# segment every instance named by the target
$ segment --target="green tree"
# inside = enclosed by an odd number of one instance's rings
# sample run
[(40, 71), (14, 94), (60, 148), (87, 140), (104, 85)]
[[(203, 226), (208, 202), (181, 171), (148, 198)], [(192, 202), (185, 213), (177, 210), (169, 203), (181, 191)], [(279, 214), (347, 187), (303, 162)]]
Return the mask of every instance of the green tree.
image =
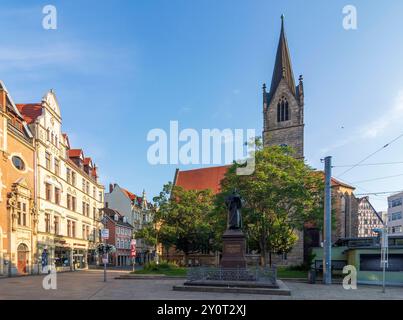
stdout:
[(244, 229), (248, 236), (250, 246), (255, 246), (259, 249), (261, 256), (261, 264), (265, 265), (267, 261), (266, 253), (269, 252), (269, 264), (271, 264), (271, 253), (286, 253), (290, 251), (298, 239), (296, 231), (303, 229), (305, 223), (311, 221), (319, 221), (323, 212), (323, 180), (322, 175), (312, 169), (301, 160), (295, 159), (293, 150), (288, 147), (276, 146), (263, 148), (259, 138), (256, 142), (255, 161), (255, 170), (253, 174), (244, 176), (236, 174), (236, 168), (240, 166), (235, 163), (229, 170), (222, 182), (222, 197), (237, 189), (245, 203), (243, 210)]
[(213, 205), (214, 197), (211, 190), (186, 190), (178, 186), (173, 186), (171, 182), (163, 186), (161, 194), (153, 199), (157, 208), (154, 217), (153, 227), (149, 226), (144, 234), (154, 239), (153, 241), (160, 242), (167, 249), (174, 245), (178, 251), (183, 251), (186, 263), (188, 254), (202, 251), (208, 245), (213, 233), (213, 224), (214, 220), (211, 220), (211, 213), (214, 207)]

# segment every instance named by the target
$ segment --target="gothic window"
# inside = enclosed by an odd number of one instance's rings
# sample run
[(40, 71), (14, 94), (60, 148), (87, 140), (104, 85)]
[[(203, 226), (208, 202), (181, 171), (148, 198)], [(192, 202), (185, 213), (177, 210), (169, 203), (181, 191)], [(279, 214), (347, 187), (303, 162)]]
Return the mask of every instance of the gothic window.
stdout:
[(277, 108), (277, 122), (281, 122), (290, 120), (289, 104), (288, 103), (287, 99), (284, 97), (282, 97), (278, 103)]

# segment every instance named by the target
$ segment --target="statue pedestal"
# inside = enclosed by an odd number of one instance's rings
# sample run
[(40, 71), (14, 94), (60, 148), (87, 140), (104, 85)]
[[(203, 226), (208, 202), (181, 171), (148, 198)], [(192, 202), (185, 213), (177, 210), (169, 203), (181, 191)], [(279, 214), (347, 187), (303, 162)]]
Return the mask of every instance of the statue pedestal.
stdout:
[(242, 231), (238, 229), (233, 230), (229, 229), (224, 233), (223, 238), (223, 249), (222, 258), (220, 263), (222, 268), (246, 268), (246, 260), (245, 256), (246, 248), (246, 244), (245, 237)]

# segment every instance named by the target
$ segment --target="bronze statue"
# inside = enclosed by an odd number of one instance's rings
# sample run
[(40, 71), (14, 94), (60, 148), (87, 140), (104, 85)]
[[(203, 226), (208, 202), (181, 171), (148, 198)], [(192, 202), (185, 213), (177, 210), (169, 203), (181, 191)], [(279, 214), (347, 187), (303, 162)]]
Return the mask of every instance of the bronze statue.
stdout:
[(228, 211), (228, 224), (227, 229), (232, 230), (237, 229), (241, 229), (242, 227), (242, 218), (240, 209), (242, 208), (242, 202), (241, 198), (235, 189), (232, 194), (226, 198), (225, 203), (227, 207)]

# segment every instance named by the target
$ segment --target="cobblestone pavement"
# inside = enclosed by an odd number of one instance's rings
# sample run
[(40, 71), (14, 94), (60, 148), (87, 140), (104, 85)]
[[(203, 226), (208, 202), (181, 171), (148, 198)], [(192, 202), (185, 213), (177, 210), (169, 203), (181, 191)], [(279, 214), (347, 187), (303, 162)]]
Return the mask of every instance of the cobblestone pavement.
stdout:
[(286, 285), (290, 288), (292, 293), (291, 297), (259, 295), (187, 292), (172, 291), (172, 285), (182, 284), (183, 280), (117, 280), (113, 278), (125, 272), (114, 270), (108, 272), (108, 282), (103, 283), (103, 272), (99, 270), (84, 271), (63, 273), (57, 274), (57, 290), (44, 290), (42, 286), (43, 276), (31, 276), (0, 279), (0, 299), (78, 299), (82, 300), (93, 299), (179, 299), (186, 299), (213, 300), (217, 299), (234, 300), (240, 299), (249, 300), (296, 299), (394, 299), (403, 300), (403, 287), (389, 287), (383, 295), (380, 287), (372, 286), (359, 286), (357, 290), (344, 290), (341, 285), (325, 286), (321, 284), (312, 285), (305, 283), (286, 281)]

